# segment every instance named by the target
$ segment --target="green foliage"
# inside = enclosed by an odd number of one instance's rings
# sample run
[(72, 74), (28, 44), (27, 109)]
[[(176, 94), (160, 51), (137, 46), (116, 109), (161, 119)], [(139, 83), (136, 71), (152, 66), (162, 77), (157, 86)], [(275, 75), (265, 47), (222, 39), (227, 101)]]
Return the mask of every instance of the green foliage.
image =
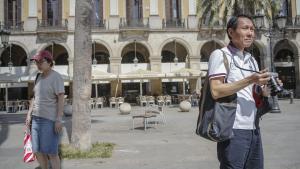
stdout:
[[(280, 11), (281, 1), (279, 0), (198, 0), (197, 5), (197, 10), (198, 16), (202, 19), (201, 24), (205, 24), (210, 26), (211, 27), (215, 25), (220, 21), (226, 22), (227, 18), (227, 16), (234, 15), (240, 13), (244, 13), (250, 15), (254, 15), (256, 11), (264, 11), (264, 13), (267, 19), (270, 20), (278, 15)], [(224, 10), (221, 10), (223, 6)]]
[(112, 156), (112, 152), (114, 148), (115, 144), (111, 143), (94, 143), (93, 145), (92, 143), (92, 148), (88, 151), (81, 151), (78, 149), (73, 148), (71, 145), (66, 145), (64, 144), (59, 146), (59, 154), (62, 159), (78, 159), (97, 158), (109, 158)]

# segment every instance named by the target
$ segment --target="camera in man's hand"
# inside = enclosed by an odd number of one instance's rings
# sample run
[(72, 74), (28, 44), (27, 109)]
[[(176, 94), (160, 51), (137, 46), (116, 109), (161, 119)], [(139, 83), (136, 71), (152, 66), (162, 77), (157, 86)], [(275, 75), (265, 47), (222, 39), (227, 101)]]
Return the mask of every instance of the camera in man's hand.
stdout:
[(275, 96), (279, 93), (283, 92), (284, 91), (283, 87), (279, 84), (277, 80), (278, 76), (278, 73), (271, 72), (270, 80), (268, 82), (268, 86), (271, 90), (271, 96)]

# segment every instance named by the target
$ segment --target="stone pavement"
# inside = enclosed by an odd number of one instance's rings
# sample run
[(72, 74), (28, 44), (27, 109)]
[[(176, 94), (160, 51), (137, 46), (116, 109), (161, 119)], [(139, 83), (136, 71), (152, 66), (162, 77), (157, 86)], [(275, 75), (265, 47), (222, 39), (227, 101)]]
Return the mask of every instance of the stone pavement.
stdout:
[[(205, 140), (194, 134), (197, 117), (197, 108), (193, 108), (191, 112), (179, 112), (178, 107), (166, 108), (166, 113), (167, 125), (160, 124), (153, 128), (152, 127), (145, 131), (141, 128), (133, 130), (131, 129), (132, 125), (131, 115), (120, 115), (118, 109), (112, 109), (106, 108), (92, 111), (92, 138), (93, 142), (114, 142), (116, 145), (112, 158), (108, 159), (67, 160), (62, 161), (63, 169), (80, 169), (85, 168), (94, 169), (98, 168), (113, 169), (218, 169), (218, 162), (216, 156), (216, 143)], [(277, 114), (268, 114), (264, 116), (261, 124), (264, 148), (265, 160), (265, 169), (300, 169), (300, 100), (295, 100), (293, 105), (285, 100), (279, 102), (283, 113)], [(22, 154), (23, 124), (25, 117), (24, 113), (14, 114), (2, 114), (0, 116), (0, 169), (27, 169), (36, 167), (37, 163), (26, 164), (22, 162)], [(133, 107), (133, 113), (143, 112), (143, 108), (137, 107)], [(65, 118), (65, 125), (70, 127), (71, 123), (69, 118)], [(62, 137), (62, 142), (68, 142), (67, 134)], [(141, 120), (136, 120), (136, 126), (143, 126)], [(63, 130), (67, 133), (68, 130)]]

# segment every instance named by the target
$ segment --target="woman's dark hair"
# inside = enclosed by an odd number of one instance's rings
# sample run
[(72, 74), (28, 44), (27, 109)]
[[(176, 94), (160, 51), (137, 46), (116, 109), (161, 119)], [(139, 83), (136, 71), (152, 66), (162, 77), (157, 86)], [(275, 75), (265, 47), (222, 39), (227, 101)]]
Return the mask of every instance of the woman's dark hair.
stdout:
[(227, 23), (227, 34), (230, 40), (231, 40), (231, 36), (230, 38), (228, 30), (230, 29), (230, 28), (234, 30), (236, 30), (236, 29), (238, 25), (238, 19), (241, 18), (247, 18), (252, 21), (252, 22), (254, 26), (254, 23), (252, 17), (248, 16), (250, 15), (244, 14), (238, 14), (240, 15), (232, 16)]

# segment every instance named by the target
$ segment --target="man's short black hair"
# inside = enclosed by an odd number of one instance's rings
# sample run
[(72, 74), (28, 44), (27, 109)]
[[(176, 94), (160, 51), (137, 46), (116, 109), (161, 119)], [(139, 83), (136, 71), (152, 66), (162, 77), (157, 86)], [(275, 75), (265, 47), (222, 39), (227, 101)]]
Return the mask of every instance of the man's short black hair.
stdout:
[(50, 63), (50, 67), (53, 67), (54, 63), (52, 62), (54, 61), (47, 58), (44, 58), (49, 65)]
[(252, 21), (253, 25), (254, 23), (252, 17), (246, 14), (237, 14), (239, 15), (232, 16), (227, 23), (227, 34), (230, 40), (231, 40), (231, 37), (229, 35), (229, 31), (228, 33), (229, 28), (232, 28), (233, 30), (237, 30), (236, 29), (238, 25), (238, 19), (241, 18), (247, 18)]

